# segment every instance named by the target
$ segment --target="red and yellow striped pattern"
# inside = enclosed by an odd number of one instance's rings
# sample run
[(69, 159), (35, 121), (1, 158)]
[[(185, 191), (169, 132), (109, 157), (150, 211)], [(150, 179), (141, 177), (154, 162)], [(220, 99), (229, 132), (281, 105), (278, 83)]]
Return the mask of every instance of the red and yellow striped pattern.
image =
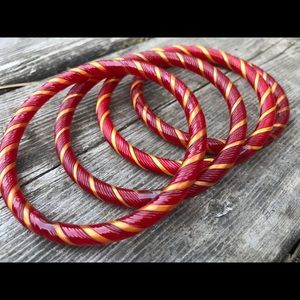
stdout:
[[(200, 193), (217, 182), (237, 163), (247, 159), (260, 149), (278, 137), (287, 124), (289, 116), (289, 107), (288, 100), (281, 86), (267, 73), (250, 63), (220, 50), (209, 49), (200, 45), (175, 45), (141, 53), (131, 54), (119, 59), (94, 61), (63, 73), (48, 81), (28, 98), (16, 112), (7, 126), (1, 141), (0, 150), (0, 186), (3, 199), (16, 218), (31, 231), (53, 241), (73, 246), (88, 245), (104, 245), (130, 237), (143, 231), (157, 222), (176, 207), (182, 200)], [(73, 86), (61, 104), (55, 125), (55, 146), (60, 161), (69, 176), (80, 186), (95, 197), (122, 206), (136, 208), (134, 212), (121, 218), (103, 223), (78, 225), (50, 221), (33, 206), (25, 197), (18, 182), (16, 166), (19, 145), (26, 127), (39, 109), (55, 95), (71, 85)], [(159, 191), (133, 190), (123, 188), (105, 183), (88, 172), (81, 164), (72, 149), (70, 134), (72, 118), (78, 105), (86, 93), (100, 81), (107, 78), (100, 91), (96, 106), (98, 121), (101, 131), (116, 152), (142, 169), (172, 176), (170, 183)], [(135, 110), (146, 125), (166, 140), (186, 148), (186, 153), (182, 161), (176, 161), (146, 153), (128, 143), (117, 130), (110, 117), (109, 103), (114, 90), (122, 78), (129, 74), (138, 76), (131, 86), (132, 103)], [(166, 66), (175, 66), (188, 69), (209, 80), (223, 95), (230, 114), (231, 124), (227, 139), (211, 138), (207, 139), (204, 114), (195, 96), (182, 81), (163, 69)], [(171, 126), (153, 113), (143, 98), (142, 86), (145, 79), (152, 80), (164, 87), (177, 98), (185, 113), (189, 129), (189, 134)], [(260, 107), (260, 116), (255, 130), (247, 137), (247, 119), (245, 107), (242, 98), (234, 84), (218, 69), (217, 65), (226, 67), (239, 74), (248, 81), (258, 95)], [(216, 155), (212, 158), (205, 158), (206, 150)]]

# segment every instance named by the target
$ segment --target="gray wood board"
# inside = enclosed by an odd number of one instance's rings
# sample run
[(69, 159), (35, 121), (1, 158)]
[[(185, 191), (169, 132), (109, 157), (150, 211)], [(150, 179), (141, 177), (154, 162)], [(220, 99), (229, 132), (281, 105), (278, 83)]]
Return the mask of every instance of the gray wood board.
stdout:
[[(4, 204), (0, 202), (0, 261), (280, 261), (285, 259), (290, 250), (300, 237), (299, 224), (300, 205), (297, 198), (299, 194), (299, 159), (296, 155), (299, 151), (299, 110), (296, 103), (300, 91), (299, 82), (300, 44), (298, 39), (152, 39), (110, 55), (115, 56), (134, 51), (139, 51), (167, 44), (197, 42), (210, 47), (220, 48), (258, 64), (273, 75), (285, 89), (291, 102), (292, 116), (290, 123), (283, 136), (242, 166), (237, 166), (221, 181), (205, 193), (183, 203), (166, 219), (142, 234), (129, 240), (101, 248), (75, 248), (53, 244), (27, 231), (14, 219)], [(129, 211), (96, 200), (76, 187), (64, 172), (56, 156), (53, 143), (53, 126), (61, 97), (60, 95), (41, 110), (27, 130), (20, 148), (18, 170), (22, 185), (28, 198), (51, 219), (79, 223), (104, 221), (121, 215)], [(92, 90), (79, 106), (76, 112), (72, 133), (75, 152), (86, 167), (99, 178), (121, 186), (136, 188), (158, 188), (167, 182), (168, 178), (140, 170), (117, 156), (104, 140), (98, 130), (94, 108), (98, 87)], [(131, 108), (128, 92), (131, 78), (123, 81), (113, 97), (111, 112), (117, 127), (131, 143), (153, 154), (178, 159), (182, 157), (183, 151), (161, 140), (142, 125)], [(228, 114), (225, 105), (218, 104), (222, 99), (218, 92), (202, 78), (180, 69), (171, 69), (174, 73), (186, 82), (201, 102), (206, 116), (210, 136), (226, 136), (228, 125)], [(161, 88), (153, 88), (155, 84), (145, 83), (145, 95), (151, 107), (161, 116), (180, 128), (186, 129), (184, 116), (176, 100)], [(1, 128), (25, 97), (39, 86), (40, 82), (31, 86), (18, 89), (0, 96)], [(246, 102), (251, 130), (257, 118), (257, 101), (254, 93), (245, 81), (230, 72), (229, 77), (234, 80)], [(226, 203), (230, 203), (232, 211), (222, 217), (217, 217), (224, 209)]]
[[(30, 38), (26, 39), (22, 38), (2, 38), (0, 41), (0, 87), (9, 84), (15, 84), (41, 80), (49, 76), (55, 75), (69, 68), (75, 67), (96, 57), (100, 57), (135, 44), (146, 39), (143, 38), (103, 38), (99, 39), (91, 38)], [(4, 92), (1, 88), (0, 92)]]

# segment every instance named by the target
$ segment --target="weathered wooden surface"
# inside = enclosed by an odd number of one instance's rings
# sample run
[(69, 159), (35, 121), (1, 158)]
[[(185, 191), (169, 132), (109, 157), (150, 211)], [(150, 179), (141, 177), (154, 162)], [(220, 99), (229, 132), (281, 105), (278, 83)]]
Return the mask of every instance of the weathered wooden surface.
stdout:
[(0, 40), (0, 84), (1, 86), (13, 83), (21, 83), (40, 80), (59, 73), (67, 69), (104, 55), (135, 44), (146, 39), (142, 38), (105, 38), (101, 39), (87, 38), (46, 38), (42, 39), (28, 38), (10, 38)]
[[(300, 122), (299, 96), (300, 92), (300, 39), (176, 39), (151, 39), (139, 43), (124, 49), (114, 53), (116, 48), (100, 39), (88, 39), (79, 47), (64, 40), (76, 63), (71, 58), (66, 65), (59, 56), (61, 45), (59, 40), (50, 40), (51, 48), (37, 48), (34, 43), (44, 43), (39, 40), (19, 40), (9, 49), (25, 49), (27, 56), (21, 59), (15, 54), (15, 59), (30, 64), (31, 76), (27, 78), (21, 67), (16, 73), (8, 64), (5, 55), (1, 55), (0, 68), (5, 65), (5, 75), (0, 77), (2, 83), (15, 83), (43, 79), (55, 73), (57, 66), (68, 67), (102, 56), (114, 57), (122, 54), (174, 43), (199, 43), (211, 47), (220, 48), (254, 62), (272, 74), (285, 89), (291, 103), (292, 115), (290, 123), (283, 136), (242, 166), (235, 167), (223, 180), (203, 194), (184, 202), (166, 219), (141, 235), (120, 243), (101, 248), (74, 248), (54, 244), (36, 236), (24, 229), (12, 216), (1, 200), (0, 205), (0, 261), (7, 261), (286, 261), (297, 260), (297, 242), (300, 238), (300, 204), (299, 200), (300, 182), (299, 134)], [(81, 223), (102, 221), (116, 217), (128, 211), (96, 200), (76, 187), (64, 172), (56, 156), (53, 143), (53, 126), (62, 95), (58, 95), (41, 110), (27, 130), (21, 146), (18, 170), (23, 189), (30, 200), (51, 219)], [(98, 86), (82, 102), (76, 112), (72, 132), (75, 152), (86, 167), (100, 178), (114, 184), (136, 188), (158, 188), (169, 179), (140, 170), (117, 156), (99, 133), (94, 110)], [(123, 135), (133, 144), (153, 154), (180, 159), (184, 151), (161, 140), (142, 125), (131, 108), (128, 93), (131, 77), (123, 81), (113, 97), (112, 110), (113, 119)], [(226, 136), (228, 125), (228, 114), (222, 98), (217, 91), (198, 76), (180, 69), (171, 69), (174, 73), (186, 82), (201, 102), (206, 116), (210, 136)], [(146, 83), (145, 95), (154, 111), (180, 128), (186, 128), (184, 116), (176, 100), (161, 88), (154, 88), (154, 84)], [(24, 99), (42, 83), (38, 82), (29, 86), (6, 92), (0, 96), (0, 128), (4, 127), (10, 116)], [(250, 130), (256, 121), (258, 112), (255, 94), (244, 80), (234, 74), (229, 73), (243, 95), (248, 111)], [(227, 203), (233, 208), (224, 217), (219, 217)], [(7, 45), (4, 40), (0, 40), (0, 53), (5, 53)], [(85, 60), (85, 46), (89, 49), (88, 40), (94, 45)], [(28, 49), (44, 59), (35, 61)]]

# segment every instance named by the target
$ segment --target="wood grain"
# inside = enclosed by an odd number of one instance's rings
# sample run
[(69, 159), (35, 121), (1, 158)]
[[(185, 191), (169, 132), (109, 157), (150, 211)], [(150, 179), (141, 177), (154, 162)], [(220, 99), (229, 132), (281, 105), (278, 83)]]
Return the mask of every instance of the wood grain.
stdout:
[[(101, 39), (89, 38), (8, 38), (0, 40), (0, 87), (5, 85), (23, 83), (41, 80), (49, 76), (55, 75), (69, 68), (75, 67), (96, 57), (100, 57), (106, 54), (111, 53), (138, 43), (146, 39), (144, 38), (103, 38)], [(0, 92), (4, 92), (1, 88)]]
[[(299, 83), (300, 39), (151, 39), (107, 56), (115, 56), (168, 44), (197, 42), (211, 47), (220, 48), (258, 64), (273, 75), (285, 89), (291, 102), (292, 116), (289, 126), (282, 137), (242, 166), (235, 167), (223, 180), (203, 194), (182, 203), (179, 208), (166, 219), (143, 234), (129, 240), (103, 248), (75, 248), (53, 244), (28, 232), (13, 218), (3, 202), (0, 203), (0, 261), (283, 261), (300, 236), (299, 225), (300, 204), (298, 200), (300, 185), (300, 158), (296, 155), (299, 151), (300, 110), (297, 106), (300, 90)], [(21, 146), (18, 164), (19, 176), (26, 194), (38, 208), (51, 219), (79, 223), (104, 221), (126, 213), (128, 210), (100, 202), (83, 192), (71, 182), (59, 164), (53, 145), (53, 126), (61, 95), (42, 109), (29, 127)], [(97, 127), (94, 109), (98, 86), (82, 102), (76, 112), (72, 133), (75, 152), (86, 167), (100, 178), (121, 186), (139, 188), (158, 188), (167, 182), (168, 178), (140, 170), (118, 157), (103, 139)], [(153, 154), (179, 159), (184, 151), (165, 142), (141, 125), (131, 107), (128, 92), (131, 80), (127, 78), (123, 81), (113, 97), (112, 110), (113, 119), (123, 135), (133, 144)], [(185, 81), (201, 102), (208, 124), (209, 136), (226, 136), (228, 126), (228, 114), (222, 98), (216, 90), (200, 77), (180, 69), (170, 70)], [(161, 88), (153, 89), (154, 84), (146, 83), (145, 96), (154, 111), (180, 128), (186, 128), (184, 115), (175, 99)], [(0, 95), (0, 125), (2, 129), (22, 100), (41, 83), (39, 83)], [(250, 127), (254, 125), (257, 118), (257, 101), (254, 93), (245, 81), (230, 73), (241, 92), (247, 105)], [(227, 202), (233, 209), (223, 217), (217, 217), (224, 209)]]

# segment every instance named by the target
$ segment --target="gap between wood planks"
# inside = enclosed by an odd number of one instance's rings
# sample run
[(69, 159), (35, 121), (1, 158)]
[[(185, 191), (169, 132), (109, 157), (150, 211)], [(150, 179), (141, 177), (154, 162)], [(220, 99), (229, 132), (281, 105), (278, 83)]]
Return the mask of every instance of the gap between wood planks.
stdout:
[(294, 244), (293, 244), (289, 252), (289, 253), (285, 259), (284, 262), (299, 262), (300, 264), (300, 239)]

